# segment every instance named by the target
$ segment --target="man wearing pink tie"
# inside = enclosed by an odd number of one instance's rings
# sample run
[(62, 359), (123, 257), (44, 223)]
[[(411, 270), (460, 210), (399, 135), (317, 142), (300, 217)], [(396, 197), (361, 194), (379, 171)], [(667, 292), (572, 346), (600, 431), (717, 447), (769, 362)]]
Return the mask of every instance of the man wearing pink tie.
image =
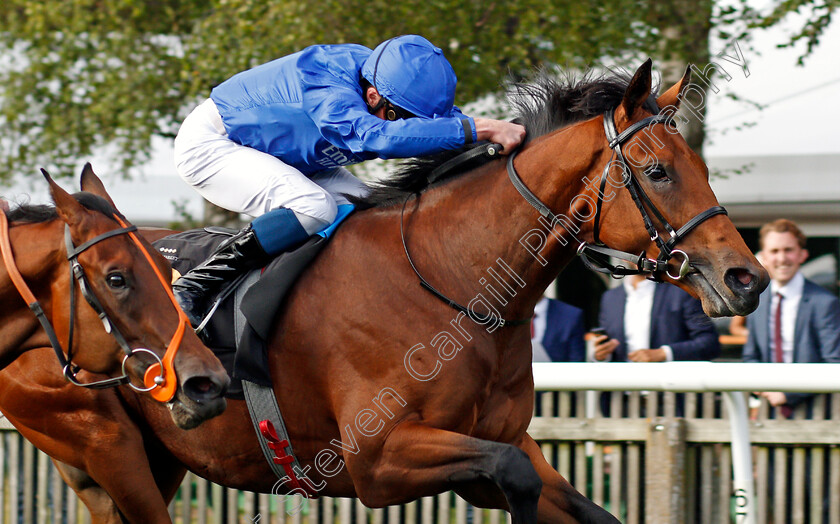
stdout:
[[(786, 219), (778, 219), (763, 226), (759, 233), (761, 259), (771, 278), (771, 285), (762, 293), (757, 310), (747, 318), (748, 338), (743, 350), (743, 361), (748, 362), (819, 363), (840, 362), (840, 300), (831, 293), (805, 278), (798, 269), (807, 258), (806, 237), (795, 223)], [(814, 396), (806, 393), (762, 392), (761, 396), (765, 397), (772, 406), (781, 408), (786, 415), (795, 407)]]

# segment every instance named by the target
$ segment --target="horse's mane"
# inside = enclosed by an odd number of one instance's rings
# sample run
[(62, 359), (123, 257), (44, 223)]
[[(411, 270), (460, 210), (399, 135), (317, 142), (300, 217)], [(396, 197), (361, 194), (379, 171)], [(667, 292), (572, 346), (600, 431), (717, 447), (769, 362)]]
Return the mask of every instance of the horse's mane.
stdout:
[[(57, 219), (58, 215), (54, 205), (49, 205), (22, 204), (6, 213), (10, 222), (25, 223), (42, 223)], [(124, 218), (108, 201), (101, 197), (87, 192), (79, 192), (72, 196), (87, 209), (102, 213), (111, 218), (117, 217)]]
[[(515, 121), (526, 126), (528, 141), (556, 130), (600, 115), (619, 105), (632, 77), (630, 72), (615, 70), (599, 73), (589, 69), (577, 77), (570, 73), (557, 74), (547, 69), (540, 69), (530, 82), (514, 84), (509, 90), (508, 96), (515, 115)], [(454, 150), (435, 155), (407, 160), (401, 163), (395, 175), (372, 184), (371, 192), (365, 197), (347, 197), (360, 209), (386, 206), (401, 202), (409, 195), (420, 193), (429, 187), (428, 175), (438, 166), (460, 154), (464, 150)], [(652, 113), (659, 112), (654, 95), (650, 95), (643, 107)], [(457, 172), (442, 179), (447, 180), (461, 172)], [(651, 93), (658, 92), (658, 86), (654, 86)]]

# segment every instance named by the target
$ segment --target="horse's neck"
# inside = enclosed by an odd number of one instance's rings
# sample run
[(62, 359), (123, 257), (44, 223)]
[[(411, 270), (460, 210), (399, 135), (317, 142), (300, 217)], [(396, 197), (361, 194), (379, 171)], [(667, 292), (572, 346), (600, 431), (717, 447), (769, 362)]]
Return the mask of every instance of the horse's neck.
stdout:
[[(505, 301), (505, 318), (528, 316), (546, 288), (574, 256), (580, 237), (587, 234), (587, 228), (570, 211), (570, 202), (587, 189), (583, 177), (591, 171), (599, 153), (584, 143), (572, 143), (573, 138), (570, 132), (562, 137), (550, 136), (536, 141), (515, 158), (516, 169), (526, 185), (557, 214), (567, 218), (569, 222), (552, 227), (518, 192), (510, 181), (503, 163), (487, 166), (428, 192), (422, 198), (415, 212), (406, 214), (406, 229), (412, 250), (423, 254), (425, 268), (434, 268), (435, 278), (448, 289), (458, 290), (462, 296), (474, 296), (475, 292), (500, 295)], [(553, 145), (564, 141), (564, 146)]]
[[(57, 280), (70, 278), (64, 272), (58, 271), (60, 238), (56, 233), (58, 227), (51, 223), (17, 225), (11, 228), (9, 232), (17, 268), (29, 288), (50, 318), (52, 305), (52, 286)], [(40, 324), (12, 282), (7, 268), (3, 265), (0, 270), (0, 317), (3, 321), (0, 325), (0, 368), (28, 349), (50, 345), (40, 328)]]

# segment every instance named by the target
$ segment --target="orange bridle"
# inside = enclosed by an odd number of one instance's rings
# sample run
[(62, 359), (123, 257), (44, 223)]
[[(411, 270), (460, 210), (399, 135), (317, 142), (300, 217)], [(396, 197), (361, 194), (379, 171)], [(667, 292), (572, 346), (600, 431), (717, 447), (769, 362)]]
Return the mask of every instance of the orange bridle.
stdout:
[[(136, 233), (137, 228), (127, 224), (117, 216), (113, 217), (121, 227), (98, 236), (75, 248), (70, 239), (69, 226), (65, 226), (65, 238), (67, 246), (67, 257), (71, 266), (71, 272), (79, 284), (82, 293), (103, 322), (106, 331), (116, 338), (125, 353), (122, 363), (123, 376), (90, 383), (81, 383), (76, 378), (76, 370), (64, 353), (53, 328), (42, 307), (27, 285), (16, 266), (8, 230), (8, 219), (4, 211), (0, 210), (0, 252), (9, 275), (18, 292), (41, 323), (62, 366), (65, 377), (72, 383), (79, 386), (98, 389), (127, 384), (139, 391), (148, 391), (155, 400), (166, 403), (173, 398), (177, 389), (177, 378), (174, 368), (174, 359), (181, 343), (189, 321), (177, 302), (171, 290), (169, 281), (165, 278), (140, 240)], [(131, 348), (109, 318), (96, 297), (89, 289), (83, 270), (76, 257), (82, 252), (100, 241), (122, 234), (127, 234), (149, 263), (172, 303), (178, 313), (179, 323), (162, 359), (150, 350), (143, 348)], [(132, 385), (126, 372), (126, 364), (129, 358), (139, 352), (151, 354), (157, 361), (148, 367), (144, 375), (144, 388)], [(71, 331), (73, 323), (73, 307), (75, 287), (71, 282)]]

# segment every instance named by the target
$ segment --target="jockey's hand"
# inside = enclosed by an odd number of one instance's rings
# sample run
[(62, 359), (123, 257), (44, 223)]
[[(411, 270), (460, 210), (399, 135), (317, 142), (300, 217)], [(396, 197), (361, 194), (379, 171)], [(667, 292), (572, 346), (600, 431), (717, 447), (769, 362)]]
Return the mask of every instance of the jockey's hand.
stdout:
[(502, 154), (509, 154), (524, 140), (526, 133), (525, 127), (519, 124), (498, 120), (483, 118), (474, 118), (478, 140), (482, 141), (486, 140), (493, 143), (497, 143), (503, 146)]
[(10, 211), (10, 207), (8, 202), (4, 199), (0, 197), (0, 212), (4, 212), (7, 213)]

